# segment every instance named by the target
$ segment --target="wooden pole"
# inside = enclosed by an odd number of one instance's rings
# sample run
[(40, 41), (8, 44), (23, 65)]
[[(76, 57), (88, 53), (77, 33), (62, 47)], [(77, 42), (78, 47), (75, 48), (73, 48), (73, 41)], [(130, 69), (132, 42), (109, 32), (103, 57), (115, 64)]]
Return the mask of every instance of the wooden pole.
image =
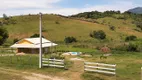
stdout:
[(42, 18), (42, 13), (39, 13), (40, 17), (39, 26), (40, 31), (39, 29), (40, 37), (40, 43), (39, 56), (39, 68), (42, 68), (42, 20), (41, 22)]

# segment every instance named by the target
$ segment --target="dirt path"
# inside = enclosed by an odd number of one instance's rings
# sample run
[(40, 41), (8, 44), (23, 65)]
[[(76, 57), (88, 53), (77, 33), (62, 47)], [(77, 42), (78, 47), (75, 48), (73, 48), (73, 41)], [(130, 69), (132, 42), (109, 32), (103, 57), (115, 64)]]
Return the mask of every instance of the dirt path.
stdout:
[(0, 68), (0, 72), (5, 74), (10, 75), (18, 76), (22, 79), (19, 80), (83, 80), (81, 78), (81, 74), (84, 73), (84, 65), (83, 61), (80, 61), (77, 60), (73, 61), (73, 64), (71, 68), (68, 68), (70, 69), (60, 74), (62, 76), (57, 77), (55, 76), (45, 75), (38, 73), (29, 72), (25, 72), (18, 70), (11, 69), (5, 68)]
[(64, 74), (68, 74), (66, 75), (69, 79), (70, 80), (83, 80), (81, 78), (81, 74), (84, 73), (84, 66), (83, 68), (84, 64), (83, 61), (74, 61), (74, 63), (72, 67), (70, 68), (68, 72), (64, 73)]
[(0, 72), (3, 72), (1, 73), (12, 75), (21, 76), (21, 79), (24, 80), (66, 80), (63, 78), (56, 77), (54, 76), (55, 77), (52, 76), (40, 74), (28, 72), (23, 72), (16, 70), (9, 69), (1, 68), (0, 67)]

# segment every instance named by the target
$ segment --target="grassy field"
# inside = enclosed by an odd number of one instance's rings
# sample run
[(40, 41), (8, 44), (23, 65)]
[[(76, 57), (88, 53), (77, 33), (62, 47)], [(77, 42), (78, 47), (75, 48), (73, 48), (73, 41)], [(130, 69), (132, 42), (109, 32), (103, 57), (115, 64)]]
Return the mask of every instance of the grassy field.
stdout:
[[(117, 66), (116, 70), (117, 80), (140, 80), (141, 71), (140, 70), (142, 65), (141, 62), (142, 64), (142, 59), (141, 59), (142, 57), (141, 57), (142, 55), (141, 53), (131, 52), (116, 52), (116, 53), (106, 59), (104, 59), (100, 60), (99, 57), (101, 55), (95, 55), (94, 58), (89, 58), (85, 59), (88, 60), (92, 62), (99, 62), (103, 63), (116, 64)], [(89, 76), (92, 76), (92, 73), (86, 75), (90, 75), (86, 78), (89, 78)], [(109, 77), (108, 80), (111, 80)], [(92, 80), (94, 79), (89, 79)]]
[[(92, 42), (90, 43), (98, 42), (98, 41), (91, 38), (90, 39), (89, 33), (95, 30), (102, 30), (106, 33), (107, 37), (107, 40), (111, 40), (112, 38), (116, 43), (116, 41), (118, 42), (124, 40), (121, 38), (125, 38), (128, 35), (134, 35), (138, 37), (138, 38), (142, 38), (141, 35), (142, 33), (134, 30), (137, 27), (131, 22), (134, 21), (130, 19), (126, 20), (117, 19), (108, 17), (104, 18), (101, 18), (97, 20), (100, 23), (94, 23), (83, 21), (72, 19), (66, 18), (59, 16), (55, 15), (51, 15), (45, 14), (47, 15), (43, 15), (43, 35), (48, 39), (55, 42), (63, 42), (66, 35), (67, 36), (74, 36), (78, 41), (82, 42), (86, 41), (87, 42)], [(21, 39), (24, 38), (29, 37), (34, 34), (39, 32), (39, 16), (37, 15), (23, 15), (19, 16), (16, 16), (12, 18), (12, 19), (16, 20), (16, 24), (12, 24), (4, 25), (4, 27), (6, 27), (9, 33), (9, 37), (8, 41), (11, 42), (15, 38)], [(108, 25), (111, 25), (116, 27), (116, 30), (114, 31), (110, 30)]]
[[(118, 45), (124, 45), (129, 43), (130, 42), (125, 42), (125, 37), (129, 35), (134, 35), (138, 37), (138, 39), (142, 38), (142, 33), (135, 30), (136, 29), (136, 25), (132, 24), (132, 19), (123, 20), (121, 19), (117, 19), (110, 17), (101, 18), (96, 20), (99, 23), (93, 23), (74, 19), (66, 18), (60, 16), (54, 15), (45, 14), (44, 16), (43, 14), (43, 36), (49, 40), (50, 40), (60, 45), (56, 47), (56, 51), (61, 53), (70, 51), (81, 52), (84, 54), (90, 54), (93, 56), (91, 57), (78, 56), (76, 57), (81, 58), (87, 61), (93, 62), (97, 62), (113, 64), (117, 64), (117, 77), (116, 75), (117, 80), (140, 80), (140, 68), (142, 67), (141, 52), (137, 52), (115, 51), (112, 52), (112, 56), (110, 56), (106, 59), (100, 59), (101, 53), (97, 49), (105, 45), (106, 43), (109, 47), (113, 48), (117, 46)], [(100, 74), (92, 73), (87, 73), (83, 71), (83, 61), (78, 62), (74, 61), (68, 61), (68, 60), (73, 57), (66, 57), (66, 59), (68, 63), (69, 68), (68, 70), (52, 68), (47, 68), (39, 69), (38, 66), (38, 55), (28, 55), (24, 56), (0, 56), (0, 64), (1, 68), (16, 70), (16, 74), (17, 74), (18, 71), (23, 72), (25, 71), (39, 73), (47, 75), (63, 77), (68, 79), (71, 80), (102, 80), (115, 80), (114, 76)], [(2, 25), (8, 30), (9, 34), (9, 38), (5, 44), (7, 43), (10, 45), (14, 44), (13, 43), (13, 39), (17, 38), (20, 39), (29, 37), (34, 34), (39, 32), (39, 16), (37, 15), (22, 15), (20, 16), (16, 16), (11, 18), (15, 20), (16, 20), (16, 24), (14, 24)], [(94, 31), (95, 30), (102, 30), (106, 33), (107, 37), (108, 38), (104, 40), (100, 40), (94, 39), (89, 36), (90, 32)], [(15, 80), (19, 79), (22, 80), (21, 75), (15, 75), (14, 73), (13, 76), (11, 71), (11, 74), (3, 73), (1, 70), (0, 75), (1, 78), (6, 78), (3, 80), (9, 80), (7, 79), (12, 78)], [(65, 44), (63, 39), (67, 36), (72, 36), (76, 38), (78, 42), (70, 44)], [(3, 49), (1, 46), (0, 49), (0, 55), (3, 54), (15, 54), (12, 52), (8, 52), (11, 50), (8, 48)], [(115, 31), (110, 30), (110, 29), (109, 25), (117, 27)]]
[[(52, 68), (46, 68), (46, 67), (42, 69), (38, 69), (38, 55), (28, 55), (24, 56), (18, 56), (20, 57), (14, 56), (0, 56), (0, 64), (1, 68), (4, 68), (16, 70), (23, 72), (23, 71), (32, 72), (36, 72), (41, 73), (47, 75), (53, 75), (62, 77), (64, 76), (65, 78), (70, 78), (70, 80), (72, 80), (76, 78), (78, 78), (78, 80), (110, 80), (115, 79), (115, 76), (107, 75), (92, 73), (84, 72), (83, 69), (83, 62), (73, 62), (69, 63), (70, 67), (69, 66), (68, 70)], [(108, 59), (100, 59), (101, 54), (99, 53), (94, 53), (93, 57), (90, 57), (78, 56), (78, 58), (81, 58), (85, 60), (86, 61), (95, 62), (106, 63), (113, 64), (117, 64), (116, 72), (116, 76), (117, 80), (140, 80), (140, 70), (142, 66), (142, 60), (141, 58), (142, 54), (137, 52), (117, 52), (115, 51), (111, 54), (113, 55), (106, 58)], [(13, 75), (8, 76), (11, 77), (18, 77), (20, 76)], [(73, 57), (66, 57), (67, 61), (68, 60)], [(7, 76), (2, 76), (6, 78), (3, 79), (5, 80), (9, 80), (6, 77)], [(73, 74), (80, 74), (77, 76), (81, 77), (79, 78)], [(4, 75), (5, 73), (0, 72), (0, 74)], [(74, 77), (74, 78), (71, 77), (75, 76)], [(65, 76), (66, 74), (66, 77)]]

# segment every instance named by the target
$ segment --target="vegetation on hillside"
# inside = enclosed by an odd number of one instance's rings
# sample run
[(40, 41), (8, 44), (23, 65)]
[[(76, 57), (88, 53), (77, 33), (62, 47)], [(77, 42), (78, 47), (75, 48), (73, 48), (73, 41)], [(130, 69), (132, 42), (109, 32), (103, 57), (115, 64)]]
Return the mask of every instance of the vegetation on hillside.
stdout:
[(0, 27), (0, 45), (4, 44), (4, 43), (9, 36), (7, 31), (4, 27)]
[[(120, 13), (120, 11), (108, 11), (104, 12), (92, 11), (94, 12), (89, 12), (81, 13), (76, 16), (66, 17), (58, 15), (48, 14), (44, 14), (43, 17), (43, 26), (42, 24), (43, 29), (42, 32), (44, 37), (62, 46), (66, 47), (67, 46), (63, 43), (66, 43), (65, 39), (66, 35), (68, 37), (72, 36), (78, 41), (75, 43), (69, 41), (71, 40), (67, 40), (67, 42), (70, 42), (69, 46), (73, 47), (74, 48), (90, 48), (97, 49), (97, 48), (102, 46), (105, 44), (109, 45), (112, 49), (119, 47), (121, 45), (130, 43), (132, 40), (126, 42), (126, 38), (132, 35), (137, 37), (137, 39), (133, 41), (136, 41), (142, 38), (141, 23), (142, 20), (141, 19), (142, 15), (138, 14), (128, 13), (130, 12)], [(19, 15), (21, 16), (7, 17), (10, 19), (5, 19), (3, 16), (3, 19), (0, 19), (2, 21), (9, 21), (13, 20), (16, 21), (16, 24), (12, 24), (10, 23), (1, 25), (4, 27), (8, 30), (9, 34), (9, 37), (6, 43), (10, 44), (9, 45), (13, 44), (14, 39), (20, 39), (29, 37), (34, 34), (38, 37), (37, 33), (39, 33), (39, 15)], [(104, 35), (100, 36), (98, 33), (90, 35), (88, 34), (93, 33), (93, 31), (103, 31), (102, 34)], [(89, 37), (92, 36), (93, 38)], [(87, 16), (87, 17), (84, 16), (88, 15)]]
[(72, 37), (65, 37), (64, 41), (66, 44), (69, 43), (77, 42), (76, 38)]
[(111, 17), (115, 14), (120, 14), (120, 11), (107, 11), (103, 12), (93, 11), (92, 12), (88, 12), (80, 13), (76, 15), (72, 15), (71, 17), (80, 17), (81, 19), (81, 17), (95, 19), (107, 17)]
[(106, 37), (106, 35), (104, 31), (100, 30), (98, 31), (92, 31), (94, 32), (90, 33), (90, 37), (95, 38), (101, 40), (105, 39)]
[[(70, 16), (74, 18), (79, 18), (83, 20), (85, 19), (85, 20), (90, 22), (99, 23), (97, 20), (93, 21), (95, 20), (87, 20), (89, 19), (98, 19), (108, 17), (112, 17), (112, 18), (125, 20), (132, 19), (135, 21), (131, 22), (136, 25), (138, 29), (139, 28), (142, 32), (142, 14), (135, 14), (128, 11), (124, 12), (125, 13), (120, 13), (120, 11), (107, 11), (103, 12), (94, 11), (90, 12), (87, 12), (81, 13), (74, 15)], [(105, 23), (105, 21), (102, 22)]]

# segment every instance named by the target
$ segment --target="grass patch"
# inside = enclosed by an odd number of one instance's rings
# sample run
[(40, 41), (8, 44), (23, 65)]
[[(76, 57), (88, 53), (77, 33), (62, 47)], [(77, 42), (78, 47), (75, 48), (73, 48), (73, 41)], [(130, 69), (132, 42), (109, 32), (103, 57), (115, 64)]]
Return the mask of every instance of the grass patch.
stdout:
[(3, 80), (26, 80), (24, 79), (20, 76), (16, 75), (18, 76), (6, 73), (0, 72), (0, 78)]
[(99, 77), (88, 73), (84, 73), (83, 75), (82, 73), (82, 77), (85, 79), (83, 80), (105, 80)]

